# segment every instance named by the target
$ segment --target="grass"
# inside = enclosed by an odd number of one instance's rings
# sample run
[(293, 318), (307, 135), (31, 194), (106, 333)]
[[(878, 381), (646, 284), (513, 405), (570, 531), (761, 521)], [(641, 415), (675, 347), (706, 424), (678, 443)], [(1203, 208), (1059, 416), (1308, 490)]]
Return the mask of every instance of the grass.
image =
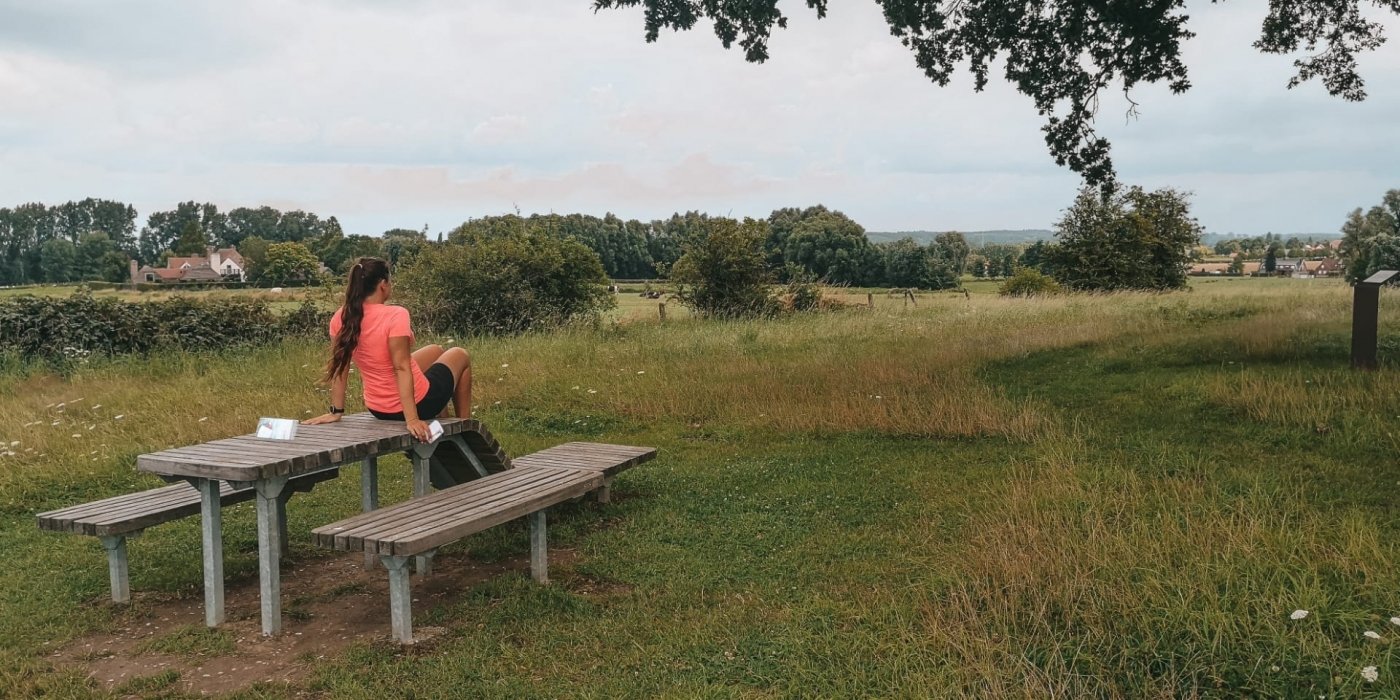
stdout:
[[(922, 295), (916, 308), (877, 296), (876, 308), (764, 322), (710, 323), (674, 316), (660, 326), (653, 315), (592, 329), (472, 342), (480, 415), (515, 455), (576, 438), (659, 446), (663, 456), (619, 479), (615, 504), (571, 506), (552, 519), (552, 543), (580, 553), (543, 589), (519, 574), (501, 574), (430, 614), (447, 633), (412, 653), (367, 641), (326, 662), (298, 687), (257, 686), (246, 697), (400, 697), (987, 697), (1396, 696), (1400, 600), (1394, 416), (1400, 416), (1394, 364), (1365, 375), (1348, 371), (1349, 289), (1333, 281), (1204, 279), (1184, 293), (1010, 300), (987, 293)], [(43, 651), (140, 614), (102, 604), (107, 574), (96, 542), (36, 531), (36, 511), (158, 484), (130, 468), (140, 452), (246, 432), (258, 415), (298, 416), (321, 409), (325, 397), (314, 383), (320, 344), (292, 344), (222, 355), (95, 361), (65, 379), (20, 366), (0, 374), (0, 440), (20, 442), (0, 463), (0, 530), (12, 562), (0, 572), (0, 696), (103, 697), (81, 674), (54, 672)], [(188, 520), (150, 530), (132, 544), (132, 588), (140, 594), (199, 598), (198, 525)], [(352, 469), (291, 507), (292, 556), (315, 558), (305, 533), (357, 509), (357, 480)], [(253, 515), (245, 504), (226, 513), (226, 572), (237, 580), (256, 576)], [(473, 536), (464, 546), (475, 559), (499, 559), (525, 552), (525, 530), (507, 526)], [(189, 630), (156, 645), (224, 654), (218, 634)], [(1382, 349), (1392, 363), (1400, 346), (1400, 311), (1383, 299)], [(396, 456), (382, 469), (386, 502), (409, 491), (406, 465)], [(1359, 670), (1375, 665), (1382, 677), (1367, 684)], [(162, 692), (174, 679), (154, 678), (149, 692)]]

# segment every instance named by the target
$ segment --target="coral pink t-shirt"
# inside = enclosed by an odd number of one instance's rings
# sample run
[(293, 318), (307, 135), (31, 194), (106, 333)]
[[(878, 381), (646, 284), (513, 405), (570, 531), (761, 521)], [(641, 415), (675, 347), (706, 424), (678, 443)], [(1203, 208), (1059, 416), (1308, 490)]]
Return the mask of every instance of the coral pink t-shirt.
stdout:
[[(381, 304), (366, 304), (358, 342), (352, 353), (352, 361), (361, 373), (365, 403), (368, 408), (384, 413), (395, 413), (403, 411), (388, 342), (390, 337), (408, 337), (411, 349), (413, 334), (408, 311), (400, 306)], [(415, 403), (422, 401), (429, 389), (428, 381), (416, 362), (410, 362), (413, 381)], [(336, 311), (330, 322), (330, 335), (333, 340), (341, 328), (343, 307)]]

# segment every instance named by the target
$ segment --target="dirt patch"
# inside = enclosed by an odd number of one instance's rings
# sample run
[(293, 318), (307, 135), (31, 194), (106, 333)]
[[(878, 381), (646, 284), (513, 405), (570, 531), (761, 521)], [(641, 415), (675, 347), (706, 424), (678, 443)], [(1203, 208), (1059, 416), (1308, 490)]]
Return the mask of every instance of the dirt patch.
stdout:
[[(332, 657), (358, 641), (390, 642), (387, 574), (381, 565), (367, 571), (361, 554), (285, 564), (282, 571), (283, 634), (264, 638), (261, 629), (257, 578), (226, 586), (226, 623), (213, 631), (204, 627), (203, 597), (173, 598), (137, 594), (123, 625), (117, 630), (80, 638), (51, 655), (54, 665), (79, 670), (107, 690), (147, 689), (152, 682), (193, 693), (215, 695), (241, 690), (259, 682), (296, 683), (308, 676), (316, 662)], [(465, 555), (440, 553), (434, 560), (433, 573), (425, 578), (413, 577), (414, 614), (420, 618), (433, 606), (459, 601), (476, 584), (508, 571), (528, 573), (528, 555), (487, 564), (474, 562)], [(566, 573), (577, 552), (556, 549), (550, 552), (551, 576), (572, 590), (580, 581)], [(422, 643), (443, 632), (441, 628), (414, 626), (415, 639)], [(585, 593), (599, 594), (596, 587), (585, 584)]]

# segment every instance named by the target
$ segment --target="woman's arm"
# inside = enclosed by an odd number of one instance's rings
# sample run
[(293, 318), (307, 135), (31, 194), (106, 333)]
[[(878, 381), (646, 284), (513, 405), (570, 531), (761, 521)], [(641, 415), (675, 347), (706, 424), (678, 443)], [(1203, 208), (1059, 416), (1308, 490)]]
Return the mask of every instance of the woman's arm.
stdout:
[[(346, 406), (345, 402), (348, 380), (348, 372), (343, 372), (330, 381), (330, 406), (343, 412)], [(327, 413), (305, 421), (304, 424), (313, 425), (331, 423), (339, 421), (341, 417), (339, 413)]]
[(411, 336), (395, 336), (388, 339), (389, 349), (406, 426), (410, 433), (421, 441), (429, 442), (429, 430), (426, 423), (417, 415), (413, 381), (411, 345), (412, 340)]

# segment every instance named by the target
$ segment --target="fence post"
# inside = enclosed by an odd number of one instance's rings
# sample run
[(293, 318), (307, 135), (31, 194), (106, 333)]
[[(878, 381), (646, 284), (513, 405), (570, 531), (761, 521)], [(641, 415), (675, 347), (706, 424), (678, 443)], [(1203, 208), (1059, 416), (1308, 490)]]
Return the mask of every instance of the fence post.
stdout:
[(871, 309), (875, 308), (874, 307), (873, 293), (867, 292), (867, 306)]
[(666, 302), (660, 302), (658, 306), (659, 315), (659, 319), (662, 324), (666, 321)]
[(1354, 285), (1353, 317), (1351, 351), (1351, 365), (1353, 369), (1374, 370), (1378, 367), (1377, 347), (1378, 341), (1378, 313), (1380, 288), (1400, 272), (1383, 270)]

